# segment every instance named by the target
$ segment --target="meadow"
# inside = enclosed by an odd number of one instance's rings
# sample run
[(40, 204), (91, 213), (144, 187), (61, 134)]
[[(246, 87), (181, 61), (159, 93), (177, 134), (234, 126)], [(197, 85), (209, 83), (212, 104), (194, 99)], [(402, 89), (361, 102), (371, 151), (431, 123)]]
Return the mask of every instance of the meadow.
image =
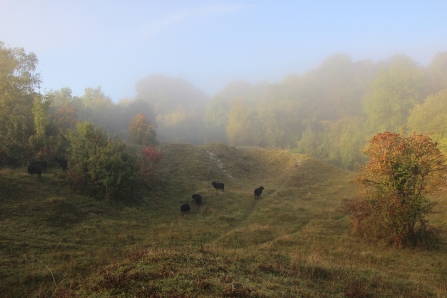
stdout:
[[(357, 174), (305, 155), (295, 154), (287, 150), (268, 150), (255, 147), (236, 148), (217, 143), (199, 146), (172, 144), (162, 146), (164, 157), (153, 184), (147, 191), (132, 194), (123, 202), (97, 200), (75, 193), (68, 188), (62, 171), (54, 166), (40, 179), (28, 175), (25, 168), (0, 170), (0, 292), (5, 297), (313, 297), (447, 297), (447, 200), (443, 191), (432, 195), (431, 200), (434, 207), (428, 221), (440, 231), (441, 241), (440, 246), (429, 249), (398, 249), (365, 242), (353, 236), (351, 219), (343, 212), (343, 204), (356, 197), (359, 190), (352, 182)], [(201, 193), (203, 205), (199, 207), (190, 202), (192, 193)], [(259, 201), (254, 199), (253, 190), (261, 185), (265, 188)], [(211, 184), (212, 180), (225, 183), (225, 191), (216, 191)], [(181, 215), (180, 207), (184, 202), (192, 205), (189, 214)]]

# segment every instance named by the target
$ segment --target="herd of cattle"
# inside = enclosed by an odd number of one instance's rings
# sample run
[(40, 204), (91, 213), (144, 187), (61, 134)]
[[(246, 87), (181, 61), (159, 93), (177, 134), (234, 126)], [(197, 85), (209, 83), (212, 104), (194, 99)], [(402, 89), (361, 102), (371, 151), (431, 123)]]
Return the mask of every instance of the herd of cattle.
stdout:
[[(29, 174), (30, 174), (33, 178), (36, 173), (40, 179), (42, 173), (46, 173), (46, 171), (48, 167), (48, 162), (46, 161), (34, 161), (29, 164), (27, 170)], [(68, 167), (68, 163), (67, 160), (63, 159), (55, 158), (54, 160), (57, 162), (64, 172), (66, 172)]]
[[(200, 207), (202, 203), (202, 199), (201, 195), (197, 194), (193, 194), (192, 196), (192, 200), (194, 201), (196, 205)], [(220, 183), (213, 180), (212, 184), (216, 191), (222, 190), (223, 193), (224, 191), (224, 183)], [(264, 190), (264, 186), (260, 186), (260, 187), (255, 189), (254, 191), (254, 195), (255, 199), (257, 199), (261, 198), (262, 191)], [(181, 212), (184, 216), (187, 212), (189, 212), (191, 208), (189, 204), (186, 203), (181, 206)]]

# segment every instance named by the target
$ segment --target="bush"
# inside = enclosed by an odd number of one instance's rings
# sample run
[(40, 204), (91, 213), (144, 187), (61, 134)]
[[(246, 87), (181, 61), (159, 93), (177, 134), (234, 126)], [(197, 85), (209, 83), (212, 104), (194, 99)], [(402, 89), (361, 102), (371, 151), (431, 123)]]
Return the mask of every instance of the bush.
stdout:
[(396, 133), (385, 132), (374, 136), (363, 152), (370, 158), (370, 162), (363, 166), (357, 180), (364, 188), (362, 195), (355, 201), (347, 204), (347, 211), (354, 219), (356, 231), (359, 235), (372, 240), (380, 241), (402, 247), (430, 244), (436, 237), (434, 229), (430, 227), (425, 216), (432, 211), (425, 194), (435, 190), (443, 182), (443, 178), (446, 173), (446, 159), (437, 147), (437, 143), (433, 142), (429, 137), (421, 135), (402, 136)]
[(140, 154), (138, 157), (137, 166), (138, 170), (139, 178), (143, 185), (146, 186), (153, 182), (153, 176), (156, 172), (158, 168), (159, 163), (163, 157), (161, 150), (157, 150), (154, 146), (150, 145), (140, 150)]
[(73, 189), (80, 190), (101, 198), (110, 199), (123, 198), (125, 194), (131, 193), (136, 179), (136, 157), (126, 150), (126, 145), (117, 137), (111, 140), (102, 129), (94, 127), (90, 122), (84, 122), (78, 124), (75, 130), (71, 131), (68, 137), (71, 143), (68, 176), (68, 180)]

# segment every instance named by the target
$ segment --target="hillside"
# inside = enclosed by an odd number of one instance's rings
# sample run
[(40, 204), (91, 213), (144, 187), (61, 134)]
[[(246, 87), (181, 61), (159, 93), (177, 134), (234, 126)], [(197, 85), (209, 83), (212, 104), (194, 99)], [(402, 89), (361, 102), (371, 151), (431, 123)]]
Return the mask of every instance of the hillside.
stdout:
[[(430, 251), (402, 250), (368, 245), (350, 236), (350, 219), (339, 210), (344, 202), (355, 197), (358, 190), (351, 182), (355, 174), (310, 157), (287, 151), (229, 147), (222, 144), (195, 146), (183, 144), (163, 145), (164, 158), (151, 191), (125, 203), (100, 201), (73, 193), (67, 188), (61, 169), (53, 168), (40, 179), (28, 177), (23, 168), (14, 170), (4, 169), (0, 171), (0, 252), (2, 260), (0, 267), (0, 291), (6, 297), (38, 296), (79, 297), (197, 297), (221, 296), (244, 297), (440, 297), (447, 296), (447, 256), (445, 246)], [(446, 233), (447, 202), (440, 193), (433, 201), (436, 213), (429, 220)], [(203, 204), (200, 208), (191, 203), (192, 193), (201, 193)], [(211, 184), (212, 180), (225, 183), (225, 192), (216, 191)], [(265, 189), (260, 200), (254, 200), (253, 190), (262, 185)], [(180, 213), (182, 203), (191, 204), (191, 212), (183, 217)]]

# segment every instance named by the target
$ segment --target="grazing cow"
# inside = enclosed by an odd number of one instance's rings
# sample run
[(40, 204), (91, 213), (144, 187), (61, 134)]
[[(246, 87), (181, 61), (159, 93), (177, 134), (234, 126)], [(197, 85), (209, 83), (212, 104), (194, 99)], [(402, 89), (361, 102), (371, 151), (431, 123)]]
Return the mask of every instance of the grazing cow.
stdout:
[(190, 211), (190, 207), (189, 204), (183, 204), (181, 207), (181, 212), (184, 216), (185, 213)]
[(42, 173), (46, 173), (47, 168), (48, 164), (47, 161), (34, 161), (33, 163), (32, 161), (30, 165), (35, 166), (40, 166), (41, 168)]
[(264, 188), (265, 187), (261, 186), (260, 187), (255, 189), (254, 192), (255, 199), (257, 199), (261, 197), (262, 192)]
[(215, 189), (217, 190), (221, 189), (224, 193), (224, 183), (221, 183), (213, 181), (212, 184)]
[(38, 177), (41, 178), (42, 168), (38, 165), (30, 165), (32, 164), (28, 165), (28, 172), (33, 178), (34, 176), (34, 174), (38, 174)]
[(195, 201), (196, 205), (201, 206), (202, 200), (201, 195), (197, 194), (193, 194), (192, 197), (193, 200)]
[(68, 167), (68, 163), (66, 159), (60, 159), (56, 157), (53, 159), (57, 162), (64, 172), (66, 172)]

